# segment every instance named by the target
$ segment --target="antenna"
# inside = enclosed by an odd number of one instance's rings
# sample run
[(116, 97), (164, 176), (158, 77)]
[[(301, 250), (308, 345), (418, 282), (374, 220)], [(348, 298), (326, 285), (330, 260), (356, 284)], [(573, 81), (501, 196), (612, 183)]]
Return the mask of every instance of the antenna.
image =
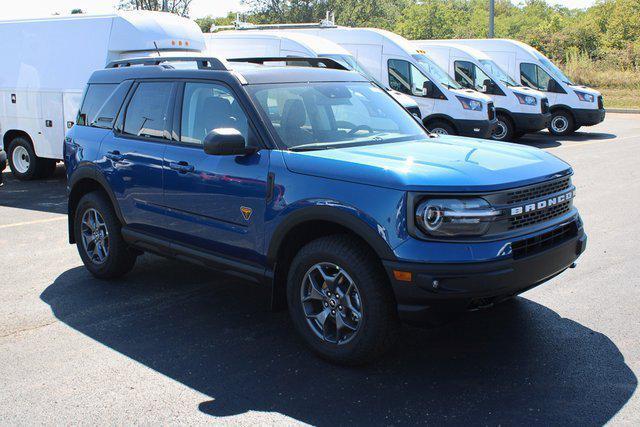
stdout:
[(160, 51), (156, 42), (154, 41), (153, 43), (156, 49), (156, 51), (159, 57), (161, 56)]

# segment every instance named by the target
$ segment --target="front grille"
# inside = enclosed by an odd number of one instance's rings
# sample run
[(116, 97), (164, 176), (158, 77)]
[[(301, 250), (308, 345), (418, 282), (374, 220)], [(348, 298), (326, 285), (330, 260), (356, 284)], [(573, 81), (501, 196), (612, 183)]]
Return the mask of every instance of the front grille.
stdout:
[(598, 109), (603, 109), (604, 107), (603, 97), (601, 94), (597, 99), (598, 105)]
[(516, 203), (535, 199), (549, 195), (569, 189), (571, 185), (571, 177), (566, 177), (554, 181), (546, 182), (536, 186), (527, 187), (523, 189), (516, 190), (508, 193), (508, 203)]
[(571, 210), (572, 202), (570, 200), (547, 208), (543, 210), (525, 213), (509, 218), (509, 225), (508, 229), (512, 230), (521, 228), (547, 221), (554, 218), (561, 216), (567, 213)]
[(543, 114), (547, 114), (549, 111), (549, 102), (547, 98), (543, 98), (541, 101), (541, 113)]
[(493, 103), (494, 102), (489, 102), (488, 105), (488, 118), (489, 120), (493, 120), (495, 117), (495, 107)]
[(568, 224), (563, 225), (551, 231), (526, 239), (515, 242), (512, 245), (512, 250), (513, 258), (516, 259), (523, 258), (543, 251), (569, 240), (577, 235), (578, 229), (577, 225), (575, 221)]

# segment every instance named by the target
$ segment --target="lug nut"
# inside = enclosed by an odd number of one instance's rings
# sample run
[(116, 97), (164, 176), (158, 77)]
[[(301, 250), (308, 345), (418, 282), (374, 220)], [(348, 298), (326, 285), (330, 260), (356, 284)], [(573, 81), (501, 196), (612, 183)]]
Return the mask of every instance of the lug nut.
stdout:
[(432, 286), (434, 289), (438, 289), (439, 287), (439, 281), (437, 280), (433, 280), (432, 285)]
[(343, 306), (340, 305), (338, 308), (340, 309), (338, 310), (343, 310)]
[(335, 310), (331, 310), (331, 314), (334, 315), (335, 315), (336, 311), (335, 313)]
[(326, 307), (328, 306), (328, 302), (325, 301), (324, 304), (325, 308)]

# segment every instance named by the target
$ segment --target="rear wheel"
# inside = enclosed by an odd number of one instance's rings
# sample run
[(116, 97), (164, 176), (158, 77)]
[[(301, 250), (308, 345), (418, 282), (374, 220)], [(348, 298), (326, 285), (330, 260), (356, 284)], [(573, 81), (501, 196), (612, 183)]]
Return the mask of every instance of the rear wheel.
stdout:
[(548, 129), (553, 135), (562, 136), (571, 135), (575, 130), (575, 126), (573, 118), (569, 112), (564, 110), (556, 110), (552, 115), (550, 123)]
[(121, 225), (110, 202), (102, 192), (91, 192), (82, 197), (76, 209), (74, 223), (74, 233), (78, 251), (85, 266), (95, 277), (102, 279), (110, 279), (119, 277), (129, 272), (133, 267), (138, 255), (126, 245), (121, 234)]
[(331, 362), (350, 365), (366, 363), (380, 356), (390, 348), (396, 337), (398, 322), (394, 299), (384, 271), (368, 248), (345, 235), (334, 235), (315, 240), (303, 247), (293, 260), (288, 276), (287, 293), (290, 314), (295, 327), (306, 343), (318, 354)]
[(440, 135), (454, 135), (455, 131), (452, 126), (443, 121), (437, 120), (427, 124), (427, 129), (432, 133)]
[(12, 172), (17, 179), (25, 181), (34, 179), (38, 177), (38, 168), (39, 160), (36, 155), (32, 145), (30, 141), (23, 137), (16, 137), (9, 143), (7, 155), (9, 160), (9, 165)]
[(497, 114), (497, 121), (495, 129), (492, 134), (491, 138), (495, 140), (502, 141), (510, 141), (514, 139), (514, 126), (510, 118), (503, 114)]

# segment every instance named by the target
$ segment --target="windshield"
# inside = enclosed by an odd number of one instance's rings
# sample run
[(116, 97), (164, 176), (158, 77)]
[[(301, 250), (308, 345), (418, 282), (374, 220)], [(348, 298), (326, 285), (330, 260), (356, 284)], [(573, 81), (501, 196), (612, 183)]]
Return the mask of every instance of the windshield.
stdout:
[(371, 81), (379, 85), (384, 86), (363, 68), (352, 55), (346, 54), (324, 54), (318, 56), (322, 57), (332, 59), (336, 61), (344, 66), (349, 69), (358, 72)]
[(352, 146), (359, 146), (422, 139), (426, 137), (426, 131), (398, 104), (385, 91), (370, 83), (325, 82), (327, 83), (302, 83), (268, 84), (249, 86), (249, 91), (274, 129), (285, 147), (295, 151), (316, 150)]
[(569, 85), (573, 85), (574, 83), (556, 66), (547, 58), (543, 55), (537, 52), (536, 51), (536, 55), (540, 61), (547, 70), (554, 78), (563, 82)]
[(492, 76), (493, 78), (501, 81), (508, 86), (514, 87), (519, 86), (515, 80), (508, 75), (492, 60), (481, 60), (479, 61)]
[(417, 60), (420, 65), (437, 81), (441, 84), (451, 89), (461, 89), (462, 87), (454, 80), (441, 68), (426, 56), (422, 54), (413, 54), (413, 58)]

